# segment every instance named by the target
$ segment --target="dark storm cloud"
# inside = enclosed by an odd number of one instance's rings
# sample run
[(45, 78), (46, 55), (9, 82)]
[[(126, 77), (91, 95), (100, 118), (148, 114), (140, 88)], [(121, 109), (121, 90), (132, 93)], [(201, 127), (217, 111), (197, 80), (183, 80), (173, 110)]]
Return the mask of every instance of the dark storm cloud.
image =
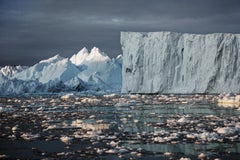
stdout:
[(240, 0), (157, 0), (77, 0), (43, 0), (39, 1), (35, 0), (0, 0), (0, 66), (17, 64), (30, 65), (37, 62), (42, 59), (58, 54), (68, 57), (75, 53), (80, 49), (85, 46), (89, 48), (96, 46), (113, 57), (121, 52), (119, 41), (120, 31), (163, 31), (163, 30), (180, 32), (201, 33), (223, 32), (240, 33), (240, 10)]

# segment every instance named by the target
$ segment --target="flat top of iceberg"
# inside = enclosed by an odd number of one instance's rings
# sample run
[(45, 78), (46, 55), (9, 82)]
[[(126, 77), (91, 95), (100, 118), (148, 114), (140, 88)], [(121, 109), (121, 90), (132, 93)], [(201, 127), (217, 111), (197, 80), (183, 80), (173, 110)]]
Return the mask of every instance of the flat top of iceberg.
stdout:
[(130, 33), (136, 33), (141, 34), (145, 36), (149, 35), (150, 34), (161, 34), (159, 33), (164, 34), (162, 33), (169, 34), (179, 34), (194, 35), (200, 35), (198, 36), (207, 35), (224, 35), (222, 34), (227, 35), (227, 34), (230, 35), (240, 35), (240, 33), (222, 33), (218, 32), (210, 33), (185, 33), (181, 32), (167, 31), (159, 31), (149, 32), (145, 32), (129, 31), (122, 31), (119, 33), (123, 34)]

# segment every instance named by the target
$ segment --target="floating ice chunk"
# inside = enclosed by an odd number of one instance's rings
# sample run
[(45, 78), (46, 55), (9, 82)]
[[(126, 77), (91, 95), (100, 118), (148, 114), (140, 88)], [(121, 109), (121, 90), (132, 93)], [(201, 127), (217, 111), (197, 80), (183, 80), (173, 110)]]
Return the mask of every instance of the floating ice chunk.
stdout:
[(131, 105), (132, 105), (136, 104), (136, 100), (129, 100), (127, 103)]
[(176, 121), (175, 119), (167, 119), (166, 123), (167, 122), (168, 124), (172, 124), (177, 122)]
[(138, 158), (139, 157), (142, 157), (142, 153), (137, 153)]
[(205, 159), (206, 157), (207, 156), (203, 153), (202, 153), (198, 155), (198, 158), (201, 160)]
[(103, 139), (112, 140), (117, 139), (117, 137), (113, 135), (114, 136), (107, 136)]
[(186, 138), (190, 139), (194, 139), (198, 137), (198, 135), (196, 134), (188, 134), (187, 133)]
[(73, 121), (72, 120), (71, 126), (76, 127), (81, 127), (83, 125), (80, 125), (84, 122), (82, 120), (78, 119)]
[(60, 126), (55, 124), (53, 125), (49, 125), (46, 130), (48, 130), (55, 129), (60, 127)]
[(129, 152), (127, 149), (123, 148), (119, 148), (118, 152), (121, 153), (125, 153)]
[(140, 121), (138, 119), (134, 119), (134, 123), (138, 123)]
[(240, 131), (240, 122), (239, 122), (235, 124), (236, 129)]
[(164, 135), (170, 133), (164, 130), (156, 130), (158, 131), (154, 131), (153, 134), (155, 136), (160, 135)]
[(53, 103), (60, 102), (60, 99), (56, 99), (54, 98), (52, 99), (48, 102)]
[(180, 123), (188, 123), (190, 121), (185, 117), (180, 118), (177, 122)]
[(207, 132), (203, 132), (203, 133), (199, 135), (199, 138), (204, 141), (210, 141), (208, 142), (213, 141), (219, 140), (218, 139), (219, 137), (217, 133), (213, 132), (214, 133)]
[(129, 153), (132, 155), (136, 155), (138, 153), (134, 151), (133, 151)]
[(92, 115), (88, 117), (90, 118), (88, 119), (93, 119), (97, 116), (94, 115)]
[(63, 143), (68, 144), (70, 144), (73, 138), (66, 136), (62, 136), (60, 139)]
[(171, 133), (169, 137), (165, 137), (166, 139), (170, 141), (171, 140), (178, 139), (179, 133)]
[(66, 94), (62, 96), (61, 95), (61, 99), (66, 100), (70, 99), (75, 98), (75, 95), (73, 93), (70, 93)]
[(92, 98), (84, 98), (80, 101), (83, 103), (87, 103), (96, 104), (101, 102), (101, 100), (100, 99)]
[(153, 141), (162, 143), (166, 142), (166, 139), (161, 137), (155, 137), (154, 136)]
[(32, 140), (39, 138), (40, 136), (40, 134), (24, 133), (20, 136), (25, 140), (29, 140), (27, 141)]
[(206, 124), (200, 123), (198, 123), (197, 126), (199, 128), (205, 128), (206, 126)]
[(40, 107), (36, 110), (39, 111), (43, 111), (44, 109), (44, 107)]
[(96, 123), (103, 123), (103, 122), (102, 118), (101, 120), (97, 120)]
[(118, 150), (114, 149), (110, 149), (106, 151), (106, 153), (111, 154), (117, 154), (118, 152)]
[(3, 112), (13, 112), (15, 109), (12, 107), (14, 106), (8, 105), (4, 107), (0, 107), (0, 113)]
[(92, 138), (98, 137), (98, 132), (94, 131), (87, 131), (87, 133), (83, 136), (89, 138), (91, 137)]
[(99, 154), (103, 154), (104, 150), (105, 149), (102, 149), (98, 148), (96, 152)]
[(14, 135), (9, 135), (8, 138), (11, 139), (16, 139), (16, 136)]
[(98, 123), (94, 124), (88, 123), (81, 123), (77, 124), (77, 126), (83, 129), (88, 130), (96, 131), (100, 131), (104, 129), (109, 129), (110, 125), (111, 124)]
[(114, 149), (110, 149), (106, 151), (106, 153), (111, 154), (116, 154), (121, 153), (121, 154), (129, 152), (127, 149), (121, 147), (117, 147)]
[(117, 103), (113, 106), (118, 107), (127, 107), (131, 105), (128, 103), (122, 102), (118, 102), (120, 103)]
[(113, 147), (115, 147), (120, 143), (118, 142), (112, 141), (108, 144), (111, 145)]
[(70, 123), (69, 121), (63, 121), (62, 124), (63, 127), (65, 128), (69, 127)]
[(19, 128), (17, 124), (16, 126), (12, 127), (12, 132), (14, 133), (19, 130)]
[(236, 128), (228, 127), (219, 127), (214, 130), (217, 131), (218, 134), (226, 135), (233, 134), (236, 132)]
[(218, 104), (219, 106), (228, 107), (239, 107), (240, 105), (240, 95), (234, 95), (233, 93), (229, 93), (223, 96), (220, 96), (220, 99), (218, 99)]
[(115, 93), (111, 93), (113, 94), (103, 95), (104, 98), (113, 98), (117, 96)]
[(220, 118), (215, 115), (207, 115), (204, 117), (209, 118), (213, 118), (217, 119)]
[(56, 154), (58, 155), (56, 156), (63, 156), (67, 154), (64, 152), (60, 152)]
[(127, 115), (129, 119), (130, 118), (133, 116), (130, 114)]
[(125, 125), (127, 122), (127, 118), (122, 118), (120, 119)]
[(133, 94), (128, 96), (132, 99), (136, 99), (140, 98), (140, 95), (138, 94), (135, 95)]
[(164, 156), (169, 157), (173, 156), (173, 153), (169, 152), (165, 152), (164, 155)]
[(178, 160), (192, 160), (189, 158), (184, 158), (182, 157)]
[(4, 154), (1, 154), (0, 157), (0, 159), (4, 159), (9, 157), (8, 156)]

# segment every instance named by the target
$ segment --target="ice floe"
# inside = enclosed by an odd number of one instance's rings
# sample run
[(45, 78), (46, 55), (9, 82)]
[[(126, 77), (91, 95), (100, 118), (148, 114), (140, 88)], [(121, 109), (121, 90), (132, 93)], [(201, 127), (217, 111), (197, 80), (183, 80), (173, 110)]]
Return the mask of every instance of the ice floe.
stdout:
[(40, 134), (39, 133), (35, 134), (29, 133), (24, 133), (20, 136), (25, 140), (27, 140), (27, 141), (36, 139), (40, 137)]

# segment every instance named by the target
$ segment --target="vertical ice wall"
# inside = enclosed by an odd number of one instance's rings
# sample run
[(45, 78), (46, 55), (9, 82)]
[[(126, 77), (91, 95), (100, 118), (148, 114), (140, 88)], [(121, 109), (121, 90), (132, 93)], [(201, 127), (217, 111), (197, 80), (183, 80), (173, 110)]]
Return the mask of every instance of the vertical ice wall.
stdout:
[(202, 35), (196, 34), (186, 34), (170, 32), (152, 32), (148, 33), (130, 32), (121, 32), (121, 43), (123, 52), (122, 85), (122, 92), (125, 93), (210, 93), (233, 92), (240, 92), (240, 34), (230, 34), (218, 33)]

